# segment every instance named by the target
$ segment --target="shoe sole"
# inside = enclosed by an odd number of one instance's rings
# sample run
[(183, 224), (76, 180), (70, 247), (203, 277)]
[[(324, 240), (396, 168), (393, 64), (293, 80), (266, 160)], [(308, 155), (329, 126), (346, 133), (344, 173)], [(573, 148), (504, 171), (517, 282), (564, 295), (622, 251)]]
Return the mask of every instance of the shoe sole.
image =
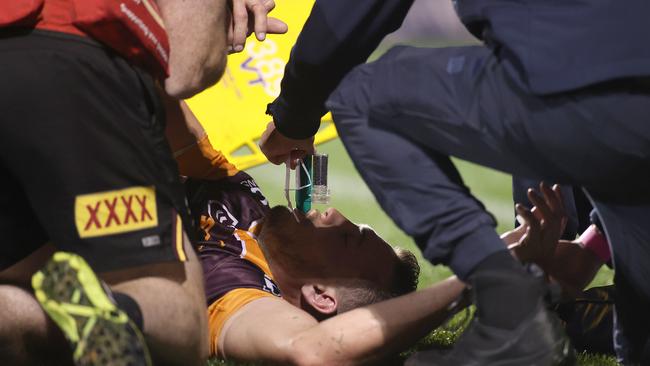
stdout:
[(124, 312), (119, 309), (109, 298), (100, 281), (85, 260), (77, 255), (58, 251), (45, 266), (32, 277), (32, 285), (36, 298), (49, 316), (56, 323), (72, 346), (75, 365), (148, 366), (152, 365), (146, 343), (140, 331)]

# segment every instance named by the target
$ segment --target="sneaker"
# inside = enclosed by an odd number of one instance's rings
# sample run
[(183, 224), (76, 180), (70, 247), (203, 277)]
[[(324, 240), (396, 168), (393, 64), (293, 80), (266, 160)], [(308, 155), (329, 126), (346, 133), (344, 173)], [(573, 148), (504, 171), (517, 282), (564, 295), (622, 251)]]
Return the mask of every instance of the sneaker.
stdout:
[(37, 299), (45, 311), (63, 332), (72, 347), (75, 365), (97, 365), (126, 366), (153, 365), (142, 333), (123, 311), (118, 308), (110, 298), (110, 290), (105, 287), (82, 257), (67, 252), (57, 252), (45, 266), (32, 277), (32, 285)]
[(435, 365), (440, 366), (483, 366), (487, 365), (500, 366), (565, 366), (574, 365), (576, 361), (575, 352), (557, 317), (548, 311), (544, 299), (540, 297), (535, 310), (513, 330), (484, 325), (479, 318), (475, 317), (450, 351), (433, 350), (417, 352), (406, 361), (405, 366)]

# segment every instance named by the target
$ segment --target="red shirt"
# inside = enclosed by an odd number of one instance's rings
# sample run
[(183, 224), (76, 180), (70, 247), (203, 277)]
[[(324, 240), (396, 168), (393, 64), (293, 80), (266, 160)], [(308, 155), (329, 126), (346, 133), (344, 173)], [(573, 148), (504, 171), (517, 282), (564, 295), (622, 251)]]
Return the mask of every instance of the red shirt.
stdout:
[(162, 20), (154, 0), (12, 0), (10, 1), (0, 1), (0, 27), (28, 27), (49, 30), (90, 37), (104, 44), (134, 64), (144, 67), (156, 77), (163, 78), (168, 75), (169, 44)]
[(35, 28), (74, 34), (82, 36), (86, 36), (86, 34), (75, 26), (73, 25), (74, 17), (74, 12), (72, 0), (45, 0), (41, 10), (38, 14), (36, 22), (34, 26)]

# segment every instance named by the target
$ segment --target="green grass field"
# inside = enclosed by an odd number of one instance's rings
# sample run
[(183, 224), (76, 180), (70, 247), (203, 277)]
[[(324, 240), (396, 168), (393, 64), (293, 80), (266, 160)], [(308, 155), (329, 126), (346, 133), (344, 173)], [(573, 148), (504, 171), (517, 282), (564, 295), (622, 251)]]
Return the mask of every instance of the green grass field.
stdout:
[[(357, 172), (339, 140), (318, 146), (319, 152), (329, 154), (329, 183), (332, 194), (331, 204), (353, 221), (369, 224), (388, 242), (411, 250), (418, 255), (422, 269), (420, 277), (420, 287), (426, 287), (452, 274), (447, 267), (433, 266), (422, 258), (412, 239), (403, 233), (386, 215), (381, 209)], [(510, 176), (502, 173), (487, 169), (462, 161), (456, 161), (457, 165), (466, 183), (474, 193), (496, 217), (499, 225), (497, 229), (499, 233), (509, 230), (513, 227), (513, 215)], [(286, 204), (283, 194), (284, 182), (284, 168), (268, 164), (248, 170), (255, 179), (272, 205)], [(613, 359), (594, 355), (580, 355), (579, 365), (599, 366), (618, 365)], [(443, 331), (433, 332), (423, 343), (447, 345), (454, 340), (456, 334)], [(601, 285), (611, 283), (612, 271), (602, 270), (594, 281), (593, 285)], [(211, 360), (209, 365), (237, 365), (236, 363)]]

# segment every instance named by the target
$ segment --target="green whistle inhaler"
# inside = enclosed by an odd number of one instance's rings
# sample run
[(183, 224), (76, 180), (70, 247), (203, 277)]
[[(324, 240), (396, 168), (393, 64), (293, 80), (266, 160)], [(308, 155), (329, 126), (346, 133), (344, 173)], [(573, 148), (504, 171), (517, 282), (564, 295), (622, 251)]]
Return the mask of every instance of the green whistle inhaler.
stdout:
[(330, 191), (328, 185), (328, 154), (315, 154), (305, 156), (302, 160), (305, 169), (300, 169), (298, 186), (303, 188), (296, 190), (295, 196), (296, 202), (296, 208), (306, 213), (311, 209), (312, 203), (321, 204), (329, 204), (330, 200)]

